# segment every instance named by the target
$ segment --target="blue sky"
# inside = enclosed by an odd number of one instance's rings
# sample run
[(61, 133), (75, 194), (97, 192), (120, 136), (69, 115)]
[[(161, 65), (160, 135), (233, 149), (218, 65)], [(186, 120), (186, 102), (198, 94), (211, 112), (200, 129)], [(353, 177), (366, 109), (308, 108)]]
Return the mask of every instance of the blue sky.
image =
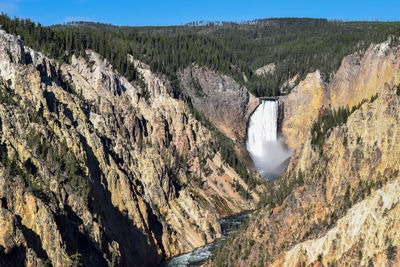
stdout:
[(196, 1), (190, 0), (183, 1), (179, 0), (158, 0), (126, 1), (116, 0), (112, 1), (100, 0), (16, 0), (0, 0), (0, 10), (12, 17), (16, 16), (31, 19), (46, 25), (68, 22), (74, 20), (80, 20), (95, 21), (120, 25), (180, 25), (184, 23), (199, 20), (212, 20), (239, 21), (271, 17), (322, 17), (330, 19), (357, 20), (400, 20), (400, 0), (338, 0), (334, 1), (330, 0), (252, 0), (244, 0), (240, 1), (234, 0), (200, 0)]

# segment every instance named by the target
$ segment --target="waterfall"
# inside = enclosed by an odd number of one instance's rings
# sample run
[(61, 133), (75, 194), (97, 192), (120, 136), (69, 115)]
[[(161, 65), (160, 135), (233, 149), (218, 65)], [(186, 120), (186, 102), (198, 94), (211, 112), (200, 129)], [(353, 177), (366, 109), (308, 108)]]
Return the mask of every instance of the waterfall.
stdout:
[(265, 101), (263, 100), (261, 106), (260, 104), (253, 114), (250, 119), (248, 131), (247, 148), (250, 153), (254, 155), (263, 155), (263, 146), (264, 142), (273, 141), (277, 141), (277, 130), (278, 108), (278, 101)]
[(252, 115), (249, 122), (246, 145), (248, 151), (254, 162), (256, 168), (262, 177), (269, 180), (272, 179), (282, 171), (281, 165), (291, 156), (291, 152), (284, 145), (282, 138), (278, 138), (278, 131), (277, 127), (278, 123), (278, 101), (272, 100), (263, 100), (261, 105), (259, 105)]

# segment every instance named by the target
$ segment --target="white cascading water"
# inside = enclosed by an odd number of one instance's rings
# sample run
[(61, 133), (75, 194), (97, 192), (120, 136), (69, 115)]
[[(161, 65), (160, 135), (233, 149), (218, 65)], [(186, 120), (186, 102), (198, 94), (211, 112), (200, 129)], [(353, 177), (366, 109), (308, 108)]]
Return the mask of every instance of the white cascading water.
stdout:
[(278, 138), (278, 131), (277, 127), (278, 121), (278, 101), (272, 100), (263, 100), (262, 102), (251, 116), (248, 127), (248, 131), (246, 145), (248, 151), (254, 162), (255, 167), (264, 179), (270, 180), (273, 179), (282, 172), (282, 164), (291, 156), (291, 152), (284, 145), (282, 138)]

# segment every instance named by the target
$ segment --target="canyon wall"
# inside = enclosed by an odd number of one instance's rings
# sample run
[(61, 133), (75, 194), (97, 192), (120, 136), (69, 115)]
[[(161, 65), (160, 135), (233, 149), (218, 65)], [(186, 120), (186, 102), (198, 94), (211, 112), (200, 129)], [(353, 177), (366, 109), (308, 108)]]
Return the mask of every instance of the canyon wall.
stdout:
[[(359, 52), (344, 58), (341, 66), (330, 83), (324, 84), (318, 71), (310, 74), (286, 97), (281, 100), (284, 104), (285, 111), (282, 131), (288, 145), (295, 150), (286, 173), (276, 181), (271, 192), (265, 195), (262, 207), (256, 211), (238, 233), (229, 238), (225, 245), (218, 249), (211, 261), (211, 265), (245, 266), (395, 266), (399, 264), (399, 240), (397, 218), (398, 208), (400, 157), (399, 143), (400, 139), (400, 98), (398, 89), (400, 62), (400, 48), (389, 41), (381, 44), (371, 45), (365, 52)], [(337, 124), (332, 120), (319, 121), (316, 127), (327, 127), (323, 141), (317, 144), (312, 133), (312, 128), (318, 117), (323, 116), (327, 109), (336, 109), (349, 106), (348, 117), (342, 117)]]
[(219, 130), (231, 138), (244, 141), (246, 137), (247, 123), (251, 114), (259, 104), (259, 100), (250, 93), (245, 87), (240, 85), (232, 78), (226, 75), (222, 75), (202, 67), (193, 64), (182, 72), (180, 76), (181, 84), (182, 89), (188, 94), (192, 101), (193, 106), (200, 112), (204, 113), (207, 118), (216, 125)]
[[(222, 233), (218, 221), (221, 217), (253, 208), (258, 199), (257, 191), (263, 191), (263, 182), (255, 178), (253, 188), (249, 187), (232, 168), (222, 160), (215, 135), (194, 117), (187, 103), (173, 97), (171, 84), (165, 77), (152, 73), (145, 64), (138, 64), (138, 70), (142, 77), (142, 84), (131, 83), (114, 71), (111, 65), (94, 52), (87, 50), (84, 58), (72, 56), (70, 64), (61, 64), (23, 45), (19, 38), (0, 30), (0, 134), (1, 138), (0, 189), (0, 264), (8, 266), (24, 264), (31, 266), (70, 266), (74, 264), (93, 265), (156, 266), (162, 259), (186, 252), (219, 238)], [(235, 189), (239, 185), (249, 193), (247, 198)]]
[(387, 41), (378, 45), (373, 44), (364, 52), (357, 52), (344, 58), (340, 67), (331, 81), (327, 84), (324, 83), (319, 71), (310, 74), (301, 82), (292, 91), (284, 100), (285, 108), (285, 119), (283, 123), (283, 134), (289, 147), (294, 148), (299, 148), (306, 138), (313, 123), (318, 116), (318, 112), (324, 107), (328, 108), (337, 109), (340, 107), (349, 107), (349, 109), (358, 104), (364, 99), (369, 99), (381, 90), (385, 85), (391, 87), (400, 84), (400, 53), (399, 49), (390, 43), (395, 41), (390, 39)]

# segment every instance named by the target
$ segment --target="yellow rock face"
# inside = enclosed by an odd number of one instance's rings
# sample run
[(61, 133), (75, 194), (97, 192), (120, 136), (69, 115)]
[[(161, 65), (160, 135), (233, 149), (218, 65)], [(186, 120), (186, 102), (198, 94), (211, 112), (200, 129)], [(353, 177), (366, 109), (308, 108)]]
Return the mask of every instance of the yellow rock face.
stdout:
[(373, 45), (364, 53), (357, 53), (344, 58), (341, 66), (328, 88), (331, 107), (336, 109), (340, 107), (353, 106), (358, 104), (364, 99), (368, 99), (383, 89), (386, 83), (392, 87), (400, 83), (400, 50), (397, 48), (391, 48), (389, 41), (381, 44)]
[[(340, 68), (330, 83), (325, 86), (317, 73), (310, 74), (286, 97), (282, 98), (285, 110), (282, 132), (289, 146), (295, 149), (285, 176), (274, 185), (274, 198), (252, 216), (246, 229), (231, 240), (217, 254), (213, 263), (234, 266), (393, 266), (399, 265), (399, 246), (400, 242), (398, 218), (399, 214), (400, 152), (400, 98), (393, 88), (400, 83), (400, 66), (399, 47), (391, 47), (388, 41), (378, 45), (373, 45), (364, 52), (351, 55), (344, 59)], [(325, 137), (321, 154), (316, 146), (311, 144), (311, 126), (318, 117), (318, 111), (322, 108), (352, 107), (358, 105), (363, 99), (367, 100), (348, 117), (346, 122), (329, 130)]]
[[(398, 219), (400, 215), (400, 187), (399, 183), (400, 179), (396, 179), (393, 183), (389, 183), (381, 189), (374, 191), (371, 196), (353, 206), (344, 217), (339, 220), (335, 226), (319, 239), (312, 239), (298, 244), (284, 254), (284, 258), (276, 262), (271, 266), (297, 266), (303, 262), (308, 265), (318, 261), (318, 256), (324, 265), (334, 262), (340, 265), (347, 265), (351, 263), (358, 266), (368, 266), (369, 262), (373, 262), (378, 266), (387, 266), (389, 263), (396, 267), (400, 262), (398, 255), (398, 247), (400, 244), (400, 237), (399, 233), (400, 223)], [(389, 246), (394, 246), (393, 259), (389, 259), (387, 252)]]
[(390, 88), (400, 83), (400, 50), (396, 47), (390, 47), (390, 40), (384, 43), (376, 45), (372, 45), (364, 52), (358, 52), (344, 58), (340, 67), (329, 84), (324, 84), (318, 71), (310, 74), (296, 87), (292, 91), (288, 96), (282, 98), (285, 108), (285, 114), (282, 128), (282, 132), (289, 147), (294, 149), (301, 147), (310, 131), (311, 126), (318, 116), (318, 111), (323, 107), (328, 107), (334, 109), (341, 107), (347, 107), (351, 108), (359, 103), (364, 99), (369, 99), (381, 91), (385, 91), (385, 85)]
[[(389, 245), (396, 247), (400, 241), (400, 237), (397, 233), (400, 226), (397, 222), (399, 197), (400, 167), (400, 129), (399, 125), (400, 117), (400, 97), (391, 92), (381, 95), (371, 103), (367, 102), (351, 115), (346, 124), (333, 130), (326, 142), (323, 155), (330, 160), (321, 162), (316, 154), (304, 153), (312, 149), (307, 142), (297, 160), (296, 168), (307, 172), (312, 169), (321, 171), (326, 178), (324, 198), (313, 203), (321, 207), (338, 210), (345, 200), (337, 204), (338, 191), (348, 191), (350, 200), (360, 194), (365, 194), (365, 200), (361, 197), (359, 202), (353, 201), (353, 206), (337, 222), (333, 228), (317, 239), (311, 239), (296, 245), (275, 262), (275, 266), (295, 266), (304, 262), (308, 264), (316, 262), (319, 256), (324, 264), (335, 262), (346, 265), (350, 263), (367, 267), (369, 260), (385, 265), (390, 263), (395, 264), (399, 259), (390, 260), (385, 256), (381, 258), (380, 253), (386, 254)], [(375, 188), (368, 197), (368, 187)], [(313, 207), (314, 213), (318, 211)]]
[(285, 141), (290, 148), (293, 149), (299, 148), (303, 143), (313, 123), (318, 116), (318, 112), (324, 104), (324, 85), (319, 72), (318, 71), (307, 75), (305, 80), (300, 82), (287, 97), (283, 99), (284, 107), (284, 121), (282, 127), (282, 133), (285, 137)]

